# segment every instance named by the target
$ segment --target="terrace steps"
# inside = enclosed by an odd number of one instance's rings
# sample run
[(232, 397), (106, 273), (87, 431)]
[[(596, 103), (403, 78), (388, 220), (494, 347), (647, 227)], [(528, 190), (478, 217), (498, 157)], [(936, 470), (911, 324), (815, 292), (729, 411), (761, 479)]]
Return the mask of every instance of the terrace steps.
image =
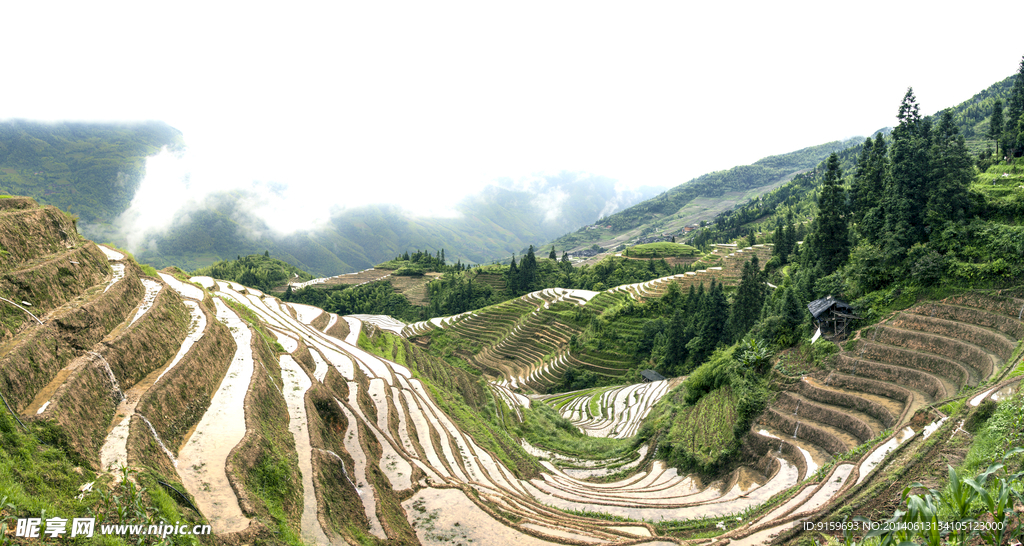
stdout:
[(848, 433), (854, 437), (861, 443), (867, 442), (876, 436), (886, 428), (878, 419), (858, 410), (847, 407), (842, 407), (832, 404), (815, 401), (791, 391), (786, 391), (779, 394), (775, 407), (781, 411), (792, 409), (794, 418), (799, 418), (809, 419), (816, 415), (831, 419), (836, 427)]
[(752, 429), (753, 433), (766, 437), (766, 442), (769, 448), (768, 454), (773, 454), (777, 456), (792, 456), (789, 449), (784, 449), (783, 443), (787, 444), (798, 453), (804, 462), (802, 480), (832, 459), (832, 454), (816, 444), (800, 437), (793, 437), (792, 431), (788, 433), (767, 423), (756, 423)]
[(855, 390), (827, 385), (812, 377), (804, 377), (793, 392), (797, 392), (804, 398), (823, 403), (828, 403), (834, 406), (843, 408), (848, 411), (856, 410), (858, 414), (867, 417), (881, 427), (879, 431), (891, 427), (896, 423), (904, 409), (904, 405), (901, 401), (863, 390)]
[(956, 392), (955, 386), (951, 383), (927, 372), (921, 370), (864, 359), (854, 358), (840, 353), (835, 369), (841, 373), (865, 378), (886, 383), (897, 384), (911, 391), (919, 394), (929, 402), (945, 399)]
[(768, 425), (784, 433), (786, 437), (795, 437), (817, 445), (831, 455), (839, 454), (847, 451), (862, 443), (858, 438), (849, 432), (838, 427), (813, 418), (794, 416), (791, 412), (774, 407), (770, 407), (765, 413), (760, 423)]
[[(11, 245), (7, 256), (9, 268), (0, 281), (0, 292), (20, 305), (0, 301), (5, 320), (1, 335), (6, 338), (0, 349), (0, 384), (5, 384), (4, 396), (14, 409), (27, 416), (35, 417), (40, 409), (75, 371), (83, 367), (80, 361), (119, 325), (129, 320), (143, 290), (135, 267), (127, 268), (127, 279), (116, 277), (98, 246), (92, 243), (79, 246), (77, 236), (67, 239), (69, 246), (55, 244), (57, 251), (48, 253), (29, 243), (29, 248), (20, 248), (29, 255), (18, 255), (16, 246)], [(11, 212), (7, 214), (31, 214), (49, 217), (61, 214), (45, 208)], [(8, 325), (19, 324), (12, 333)], [(0, 228), (11, 227), (0, 221)]]
[(989, 379), (1018, 346), (1018, 340), (1024, 336), (1024, 324), (1016, 315), (1024, 305), (1024, 301), (974, 293), (950, 297), (943, 301), (922, 303), (858, 334), (855, 346), (837, 356), (832, 371), (804, 378), (778, 397), (751, 430), (761, 438), (751, 442), (755, 449), (787, 451), (786, 444), (797, 446), (810, 458), (807, 474), (832, 456), (860, 445), (887, 430), (899, 430), (916, 410), (926, 404), (938, 402)]
[(990, 376), (1001, 360), (994, 354), (977, 345), (946, 336), (919, 330), (911, 330), (887, 325), (875, 326), (880, 330), (879, 343), (912, 350), (921, 354), (932, 354), (954, 362), (963, 367), (968, 373), (967, 384), (973, 386)]

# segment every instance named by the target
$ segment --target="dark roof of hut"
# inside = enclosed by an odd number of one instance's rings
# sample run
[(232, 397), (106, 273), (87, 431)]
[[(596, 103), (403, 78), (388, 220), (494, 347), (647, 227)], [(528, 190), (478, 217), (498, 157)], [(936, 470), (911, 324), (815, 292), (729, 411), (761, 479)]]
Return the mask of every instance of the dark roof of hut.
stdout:
[(643, 378), (651, 382), (665, 380), (666, 378), (660, 374), (653, 370), (642, 370), (640, 373)]
[(836, 299), (831, 295), (813, 301), (808, 304), (808, 309), (814, 318), (818, 318), (827, 311), (834, 308), (836, 310), (845, 313), (852, 313), (853, 309), (849, 304)]

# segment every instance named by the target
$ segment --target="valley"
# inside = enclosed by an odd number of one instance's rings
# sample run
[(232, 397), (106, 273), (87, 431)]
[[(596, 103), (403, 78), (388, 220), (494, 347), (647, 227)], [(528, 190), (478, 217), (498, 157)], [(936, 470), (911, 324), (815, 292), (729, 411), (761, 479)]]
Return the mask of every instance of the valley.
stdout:
[[(266, 545), (633, 544), (1003, 544), (1024, 538), (1024, 396), (1024, 80), (1024, 60), (1018, 73), (957, 106), (923, 118), (912, 88), (902, 98), (896, 127), (709, 173), (648, 199), (624, 195), (612, 180), (578, 172), (539, 176), (526, 185), (504, 179), (455, 204), (459, 218), (413, 218), (389, 204), (353, 208), (307, 231), (273, 235), (247, 202), (249, 190), (208, 195), (132, 251), (87, 239), (83, 231), (118, 242), (148, 155), (182, 146), (181, 134), (164, 124), (0, 124), (0, 183), (36, 197), (0, 197), (0, 544), (96, 543)], [(892, 529), (868, 534), (850, 527), (883, 523)], [(87, 519), (95, 528), (60, 526)]]
[[(736, 286), (743, 256), (771, 257), (771, 247), (719, 247), (719, 267), (604, 290), (544, 289), (470, 313), (407, 324), (383, 315), (340, 316), (286, 301), (234, 282), (163, 272), (148, 274), (123, 253), (78, 238), (57, 210), (10, 200), (0, 222), (14, 231), (27, 231), (45, 217), (65, 227), (46, 232), (49, 242), (34, 236), (8, 258), (5, 280), (50, 273), (69, 282), (25, 284), (13, 298), (31, 302), (43, 325), (5, 313), (9, 334), (2, 353), (6, 404), (18, 414), (3, 416), (5, 441), (59, 427), (59, 445), (84, 473), (65, 476), (71, 490), (88, 481), (118, 493), (122, 479), (164, 483), (188, 496), (145, 510), (211, 525), (217, 543), (300, 541), (309, 544), (515, 540), (535, 544), (677, 544), (695, 529), (715, 530), (736, 543), (757, 543), (767, 535), (795, 533), (794, 522), (821, 519), (874, 484), (893, 461), (935, 438), (960, 433), (943, 403), (965, 396), (959, 415), (993, 396), (1006, 397), (1017, 388), (1024, 324), (1016, 315), (1024, 299), (974, 291), (914, 305), (856, 333), (825, 367), (797, 375), (772, 372), (779, 393), (742, 438), (740, 463), (719, 476), (683, 472), (659, 459), (658, 437), (640, 429), (670, 399), (685, 393), (680, 378), (540, 396), (571, 367), (620, 378), (630, 366), (612, 353), (572, 349), (570, 339), (583, 331), (569, 318), (578, 308), (602, 315), (628, 302), (659, 301), (672, 283), (686, 287), (700, 279)], [(593, 452), (560, 453), (519, 436), (537, 418), (538, 404), (603, 446)], [(47, 500), (47, 512), (68, 514), (82, 504), (57, 494)], [(696, 421), (714, 422), (713, 395), (693, 406)], [(465, 358), (459, 367), (447, 360), (456, 353)], [(437, 351), (444, 341), (456, 352)]]

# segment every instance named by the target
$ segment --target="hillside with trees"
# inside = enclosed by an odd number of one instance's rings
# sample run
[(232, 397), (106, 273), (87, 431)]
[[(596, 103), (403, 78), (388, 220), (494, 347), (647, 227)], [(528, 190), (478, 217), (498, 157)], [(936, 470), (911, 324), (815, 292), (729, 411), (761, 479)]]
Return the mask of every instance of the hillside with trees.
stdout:
[(43, 203), (53, 205), (78, 216), (85, 222), (109, 221), (127, 209), (145, 175), (145, 159), (166, 147), (176, 148), (183, 146), (182, 133), (161, 122), (118, 124), (67, 122), (44, 123), (14, 120), (0, 122), (0, 187), (7, 194), (31, 196)]

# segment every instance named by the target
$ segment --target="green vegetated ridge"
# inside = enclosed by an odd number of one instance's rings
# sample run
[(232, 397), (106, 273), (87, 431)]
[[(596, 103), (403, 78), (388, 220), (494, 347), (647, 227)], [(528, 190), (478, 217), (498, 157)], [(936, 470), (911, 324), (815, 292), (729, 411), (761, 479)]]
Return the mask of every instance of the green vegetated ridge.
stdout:
[(269, 251), (262, 255), (251, 255), (217, 263), (208, 267), (199, 269), (193, 272), (193, 276), (208, 276), (218, 279), (234, 281), (244, 285), (268, 292), (289, 282), (298, 282), (307, 281), (313, 278), (311, 274), (283, 261), (269, 256)]
[(15, 120), (0, 122), (0, 189), (7, 194), (30, 196), (42, 203), (53, 205), (78, 216), (86, 222), (109, 221), (127, 209), (144, 176), (146, 157), (153, 155), (165, 146), (175, 148), (183, 145), (182, 133), (161, 122), (121, 124), (69, 122), (44, 123)]
[(675, 187), (662, 194), (600, 219), (595, 224), (563, 236), (552, 242), (558, 248), (584, 248), (595, 244), (605, 248), (613, 246), (609, 241), (621, 241), (623, 236), (632, 239), (654, 233), (681, 232), (684, 226), (711, 219), (715, 214), (696, 209), (690, 211), (686, 206), (699, 198), (708, 198), (712, 201), (720, 201), (729, 193), (731, 202), (745, 200), (749, 191), (755, 197), (797, 173), (815, 167), (831, 152), (846, 149), (862, 139), (852, 139), (848, 141), (835, 141), (785, 154), (766, 157), (752, 164), (706, 174)]

